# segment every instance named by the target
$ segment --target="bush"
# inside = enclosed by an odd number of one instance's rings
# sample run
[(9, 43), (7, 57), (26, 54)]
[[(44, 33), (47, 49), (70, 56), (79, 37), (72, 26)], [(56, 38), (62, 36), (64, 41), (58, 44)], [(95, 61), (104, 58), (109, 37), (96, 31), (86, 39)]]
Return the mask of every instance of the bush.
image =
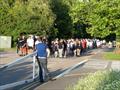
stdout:
[(73, 87), (69, 87), (65, 90), (120, 90), (120, 71), (116, 71), (110, 70), (112, 71), (99, 71), (93, 74), (88, 75), (87, 77), (83, 79), (78, 81), (77, 85), (76, 85)]

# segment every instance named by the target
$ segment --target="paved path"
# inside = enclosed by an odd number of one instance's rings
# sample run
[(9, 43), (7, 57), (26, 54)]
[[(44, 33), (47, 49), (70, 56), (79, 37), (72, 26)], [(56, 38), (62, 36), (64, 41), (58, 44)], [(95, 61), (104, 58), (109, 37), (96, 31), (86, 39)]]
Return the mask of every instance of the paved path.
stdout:
[[(96, 49), (91, 51), (86, 55), (81, 57), (63, 58), (50, 58), (48, 62), (48, 68), (52, 77), (56, 77), (55, 76), (60, 74), (64, 72), (66, 68), (70, 67), (88, 58), (89, 58), (89, 61), (85, 64), (81, 66), (78, 67), (68, 74), (65, 75), (65, 76), (55, 80), (56, 81), (49, 81), (46, 83), (42, 84), (37, 81), (31, 83), (27, 85), (24, 85), (19, 87), (15, 87), (14, 90), (18, 90), (22, 88), (24, 90), (34, 89), (37, 90), (63, 90), (68, 86), (72, 84), (74, 84), (78, 81), (79, 77), (80, 79), (84, 77), (90, 73), (96, 72), (98, 70), (103, 70), (113, 68), (115, 69), (119, 67), (116, 67), (120, 65), (120, 63), (119, 62), (115, 62), (105, 61), (101, 59), (101, 54), (99, 54), (103, 52), (103, 49)], [(7, 70), (0, 71), (0, 76), (3, 76), (1, 77), (0, 78), (0, 85), (4, 85), (10, 83), (21, 80), (32, 77), (30, 76), (32, 72), (32, 59), (29, 60), (27, 60), (10, 68)], [(14, 88), (10, 89), (12, 90)]]
[[(28, 59), (23, 62), (17, 64), (7, 69), (0, 70), (0, 86), (5, 85), (11, 83), (12, 83), (26, 79), (32, 78), (32, 59), (30, 58)], [(70, 67), (76, 64), (77, 63), (78, 63), (85, 59), (90, 57), (89, 55), (87, 56), (88, 55), (80, 57), (64, 58), (49, 58), (48, 61), (48, 68), (50, 72), (50, 74), (53, 78), (54, 77), (59, 74), (63, 72), (63, 71), (69, 67)], [(5, 64), (9, 63), (9, 60), (4, 59), (5, 56), (10, 57), (11, 60), (14, 56), (15, 59), (16, 55), (14, 52), (13, 54), (7, 53), (8, 54), (4, 53), (6, 54), (1, 54), (1, 56), (2, 60), (6, 60), (5, 61), (4, 65)], [(12, 54), (12, 58), (11, 56)]]
[[(26, 60), (11, 67), (6, 69), (0, 70), (0, 86), (3, 85), (19, 81), (26, 79), (28, 79), (32, 78), (32, 67), (33, 69), (32, 64), (32, 58), (28, 58), (30, 59), (26, 59)], [(52, 77), (53, 77), (61, 73), (62, 72), (67, 68), (75, 64), (80, 62), (85, 59), (89, 57), (90, 56), (82, 56), (84, 57), (80, 57), (64, 58), (49, 58), (48, 61), (48, 68)]]
[(66, 87), (76, 84), (78, 80), (83, 78), (89, 74), (89, 73), (93, 73), (99, 70), (105, 70), (107, 66), (105, 66), (109, 63), (106, 61), (93, 60), (89, 60), (89, 61), (82, 66), (81, 66), (77, 68), (71, 72), (67, 74), (63, 77), (59, 78), (58, 79), (54, 81), (50, 81), (46, 83), (41, 85), (34, 89), (35, 90), (65, 90)]
[(17, 54), (15, 54), (17, 53), (13, 51), (11, 52), (0, 52), (0, 67), (4, 65), (9, 63), (18, 58), (19, 58), (21, 57)]
[[(25, 87), (23, 90), (27, 90), (31, 89), (38, 90), (66, 90), (64, 89), (70, 86), (74, 85), (79, 81), (77, 80), (82, 79), (88, 75), (88, 74), (93, 73), (99, 70), (103, 71), (102, 70), (110, 69), (110, 66), (108, 69), (108, 67), (110, 63), (109, 61), (106, 61), (98, 59), (99, 60), (95, 59), (90, 59), (87, 63), (83, 64), (83, 65), (76, 68), (71, 72), (65, 75), (64, 76), (57, 79), (53, 81), (49, 81), (45, 83), (41, 84), (38, 82), (37, 81)], [(114, 65), (114, 62), (111, 62), (111, 68), (113, 63)], [(120, 68), (119, 69), (120, 71)]]
[(102, 52), (107, 51), (111, 51), (111, 49), (99, 49), (101, 50), (97, 50), (91, 53), (93, 53), (96, 55), (92, 55), (89, 59), (89, 61), (82, 66), (81, 66), (77, 68), (71, 72), (65, 75), (65, 76), (58, 79), (54, 81), (50, 81), (44, 84), (40, 85), (34, 89), (34, 88), (32, 89), (37, 90), (65, 90), (66, 87), (71, 86), (76, 84), (78, 80), (83, 78), (89, 74), (89, 73), (93, 73), (99, 70), (102, 70), (100, 71), (108, 69), (112, 69), (116, 70), (116, 69), (120, 70), (120, 61), (111, 61), (103, 60), (103, 58), (101, 54)]
[(116, 70), (120, 70), (120, 61), (113, 61), (111, 65), (111, 69)]
[[(15, 82), (21, 80), (32, 78), (32, 59), (29, 59), (25, 61), (17, 64), (18, 65), (15, 65), (7, 69), (3, 70), (0, 71), (0, 85), (3, 85)], [(73, 58), (61, 59), (57, 59), (53, 58), (49, 59), (48, 66), (49, 71), (50, 71), (52, 76), (54, 76), (60, 74), (62, 72), (63, 72), (64, 69), (69, 67), (77, 63), (78, 63), (86, 58), (87, 57), (84, 57), (80, 58)]]

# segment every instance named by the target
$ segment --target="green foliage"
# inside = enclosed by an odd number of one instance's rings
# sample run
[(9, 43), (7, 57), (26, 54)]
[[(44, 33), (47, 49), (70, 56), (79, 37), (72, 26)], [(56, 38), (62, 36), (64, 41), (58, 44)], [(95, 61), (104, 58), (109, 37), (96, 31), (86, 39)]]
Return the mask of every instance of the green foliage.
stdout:
[(72, 28), (72, 35), (75, 37), (81, 38), (85, 38), (90, 37), (86, 31), (86, 28), (87, 26), (85, 22), (86, 22), (85, 18), (84, 17), (86, 16), (83, 17), (81, 13), (79, 13), (80, 10), (83, 5), (84, 5), (82, 1), (81, 3), (80, 0), (63, 0), (65, 5), (67, 5), (68, 9), (69, 7), (68, 14), (71, 19), (72, 23), (73, 30)]
[(37, 31), (34, 33), (40, 33), (40, 31), (42, 35), (46, 35), (50, 32), (50, 28), (54, 25), (53, 24), (55, 17), (50, 8), (49, 3), (47, 0), (30, 0), (29, 3), (27, 10), (29, 11), (31, 15), (30, 20), (30, 21), (33, 26), (31, 27), (32, 29), (30, 30), (34, 31), (32, 30)]
[(77, 85), (76, 85), (73, 87), (68, 87), (67, 90), (120, 90), (120, 71), (99, 71), (93, 74), (88, 75), (87, 77), (83, 79), (78, 81)]
[(88, 15), (85, 15), (86, 20), (87, 20), (90, 27), (89, 26), (87, 30), (92, 36), (97, 37), (103, 38), (105, 37), (112, 33), (116, 33), (116, 35), (120, 34), (120, 0), (101, 0), (99, 1), (91, 0), (91, 2), (87, 3), (84, 4), (83, 8), (81, 8), (80, 12), (81, 10), (83, 11), (83, 15), (86, 14)]
[[(75, 36), (81, 37), (81, 38), (90, 36), (89, 35), (89, 34), (94, 37), (97, 37), (104, 38), (109, 35), (111, 35), (115, 32), (118, 41), (120, 41), (120, 0), (83, 0), (83, 3), (82, 0), (0, 0), (0, 35), (9, 35), (13, 36), (14, 42), (18, 35), (22, 32), (26, 32), (24, 33), (29, 34), (46, 35), (51, 37), (68, 38)], [(85, 1), (90, 1), (88, 2)]]
[(73, 36), (73, 26), (71, 18), (69, 15), (69, 13), (68, 13), (70, 9), (68, 5), (63, 1), (65, 0), (51, 0), (51, 5), (50, 3), (53, 12), (56, 16), (56, 19), (54, 23), (55, 25), (54, 24), (55, 28), (59, 29), (58, 30), (58, 32), (57, 36), (60, 38), (69, 38)]
[(0, 35), (9, 35), (13, 36), (14, 39), (16, 39), (19, 35), (21, 32), (25, 32), (27, 34), (47, 35), (51, 34), (48, 32), (50, 32), (52, 27), (53, 27), (53, 23), (55, 19), (55, 15), (52, 12), (50, 8), (49, 1), (47, 0), (0, 0)]
[(83, 26), (84, 24), (84, 28), (81, 29), (83, 30), (84, 32), (87, 28), (87, 32), (91, 34), (91, 35), (95, 37), (104, 38), (109, 35), (113, 33), (115, 33), (119, 40), (120, 36), (120, 0), (91, 0), (88, 2), (80, 2), (80, 0), (65, 0), (65, 4), (66, 2), (69, 7), (70, 7), (69, 14), (72, 19), (74, 26), (77, 22), (77, 26), (79, 23), (80, 29), (81, 27), (81, 22)]
[[(119, 28), (119, 23), (118, 23), (120, 19), (119, 17), (117, 17), (119, 12), (117, 11), (119, 11), (118, 6), (120, 3), (115, 0), (111, 1), (109, 0), (105, 0), (107, 1), (93, 2), (93, 6), (95, 7), (92, 8), (92, 12), (90, 12), (89, 17), (89, 19), (88, 19), (92, 25), (91, 29), (90, 27), (88, 31), (93, 35), (96, 37), (102, 37), (102, 38), (107, 36), (111, 33), (119, 33), (117, 32)], [(114, 3), (116, 2), (116, 4)], [(117, 0), (118, 1), (120, 0)]]

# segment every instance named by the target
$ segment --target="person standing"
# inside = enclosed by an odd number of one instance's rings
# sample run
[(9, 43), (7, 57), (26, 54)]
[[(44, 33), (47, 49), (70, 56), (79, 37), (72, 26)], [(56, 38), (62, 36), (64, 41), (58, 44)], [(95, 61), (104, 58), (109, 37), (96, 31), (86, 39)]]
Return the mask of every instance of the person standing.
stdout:
[(20, 56), (24, 56), (27, 55), (27, 44), (26, 39), (24, 35), (21, 35), (18, 41), (19, 49), (19, 54)]
[(44, 40), (43, 42), (42, 37), (38, 37), (38, 39), (39, 43), (35, 45), (37, 52), (37, 59), (39, 67), (39, 74), (40, 82), (43, 82), (47, 80), (48, 79), (48, 75), (47, 62), (47, 46), (45, 42), (44, 44)]
[(60, 40), (58, 43), (58, 48), (59, 58), (62, 58), (63, 56), (63, 51), (64, 45), (63, 44), (63, 40)]
[(16, 48), (17, 54), (19, 54), (20, 48), (20, 41), (19, 43), (20, 38), (18, 38), (16, 44)]
[(29, 54), (33, 52), (33, 48), (34, 44), (33, 36), (31, 34), (27, 39), (28, 52)]

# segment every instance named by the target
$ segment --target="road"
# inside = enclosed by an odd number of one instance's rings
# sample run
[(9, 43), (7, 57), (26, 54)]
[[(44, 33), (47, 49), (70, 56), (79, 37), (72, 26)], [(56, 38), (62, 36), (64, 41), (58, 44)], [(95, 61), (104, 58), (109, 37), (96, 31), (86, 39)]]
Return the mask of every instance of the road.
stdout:
[[(23, 90), (32, 89), (30, 88), (37, 90), (63, 90), (68, 86), (72, 84), (74, 84), (80, 79), (84, 77), (90, 73), (97, 72), (95, 71), (101, 70), (110, 69), (111, 67), (115, 69), (120, 67), (120, 62), (116, 62), (106, 61), (101, 59), (101, 53), (104, 52), (104, 49), (96, 49), (91, 51), (84, 56), (80, 57), (64, 58), (49, 58), (48, 63), (48, 68), (50, 72), (51, 77), (54, 77), (62, 73), (64, 73), (65, 70), (67, 70), (67, 68), (72, 66), (86, 59), (88, 59), (90, 60), (86, 63), (75, 68), (75, 69), (61, 77), (56, 79), (55, 81), (49, 81), (43, 84), (39, 83), (39, 81), (37, 80), (33, 82), (26, 85), (24, 85), (12, 88), (13, 89), (15, 90), (16, 89), (18, 90), (22, 88)], [(3, 70), (0, 71), (0, 86), (11, 83), (18, 81), (24, 80), (27, 79), (32, 78), (32, 59), (30, 58), (28, 59), (27, 59), (21, 63), (19, 63), (7, 69)]]

